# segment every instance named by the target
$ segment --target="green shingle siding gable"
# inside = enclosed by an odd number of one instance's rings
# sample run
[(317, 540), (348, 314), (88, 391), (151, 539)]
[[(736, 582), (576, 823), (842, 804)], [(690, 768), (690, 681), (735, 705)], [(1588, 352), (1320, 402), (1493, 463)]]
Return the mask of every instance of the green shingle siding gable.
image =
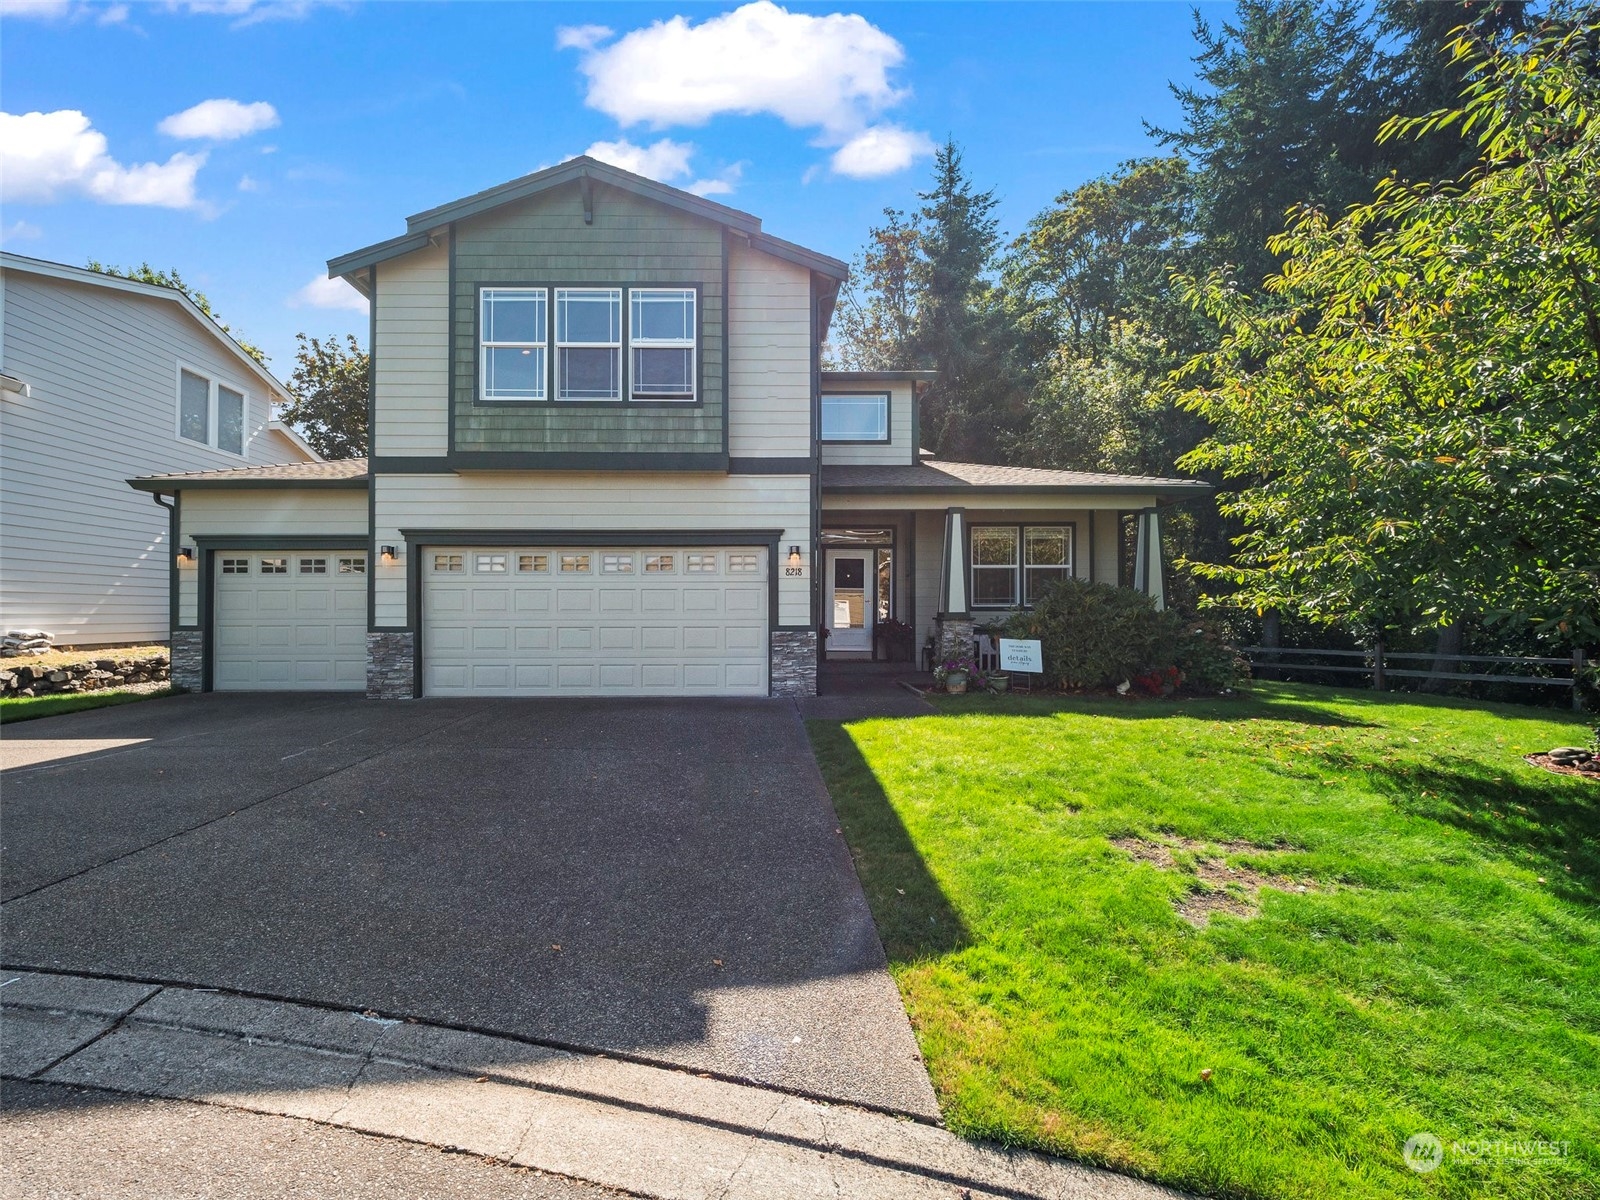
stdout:
[[(723, 226), (604, 185), (593, 185), (593, 224), (586, 224), (580, 186), (576, 183), (456, 224), (454, 232), (452, 264), (452, 454), (607, 454), (644, 455), (725, 454), (725, 247)], [(515, 406), (477, 406), (477, 292), (480, 285), (519, 283), (543, 285), (697, 285), (700, 290), (699, 396), (696, 404), (566, 403), (551, 401)]]

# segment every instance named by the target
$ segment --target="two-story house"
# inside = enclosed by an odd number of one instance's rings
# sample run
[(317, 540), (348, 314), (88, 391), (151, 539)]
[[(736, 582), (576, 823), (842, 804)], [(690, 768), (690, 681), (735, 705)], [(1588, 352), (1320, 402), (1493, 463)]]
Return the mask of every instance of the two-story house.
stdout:
[(4, 252), (0, 261), (0, 630), (45, 631), (61, 645), (98, 646), (164, 641), (173, 622), (170, 607), (174, 554), (168, 513), (126, 487), (130, 475), (315, 461), (319, 457), (296, 433), (272, 418), (288, 394), (281, 383), (178, 290)]
[[(873, 624), (891, 617), (960, 641), (977, 611), (1022, 605), (1043, 582), (1066, 573), (1115, 580), (1120, 513), (1142, 513), (1140, 547), (1154, 547), (1156, 499), (1197, 490), (1197, 483), (936, 463), (917, 451), (917, 373), (825, 374), (820, 355), (846, 264), (771, 236), (755, 217), (584, 157), (410, 217), (405, 234), (330, 261), (329, 268), (372, 299), (373, 399), (368, 460), (135, 479), (135, 487), (178, 498), (179, 596), (173, 637), (175, 678), (197, 688), (363, 688), (373, 697), (489, 695), (782, 695), (814, 692), (824, 630), (828, 654), (871, 653)], [(1140, 555), (1146, 589), (1159, 588), (1159, 562)]]

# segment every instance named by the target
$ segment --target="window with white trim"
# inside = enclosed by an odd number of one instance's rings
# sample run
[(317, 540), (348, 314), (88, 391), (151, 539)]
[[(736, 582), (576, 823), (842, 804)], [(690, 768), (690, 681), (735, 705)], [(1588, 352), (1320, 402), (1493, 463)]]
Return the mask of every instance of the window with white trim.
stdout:
[(560, 572), (565, 573), (586, 573), (590, 571), (590, 555), (585, 553), (560, 554)]
[(300, 575), (324, 575), (328, 573), (328, 562), (326, 558), (300, 558), (298, 565)]
[(529, 402), (546, 400), (548, 315), (547, 292), (544, 288), (521, 287), (517, 288), (483, 288), (480, 293), (480, 365), (479, 400), (485, 402)]
[(1023, 592), (1025, 605), (1032, 606), (1051, 583), (1071, 577), (1073, 553), (1072, 528), (1068, 526), (1041, 526), (1024, 528), (1024, 541)]
[(857, 394), (853, 395), (822, 395), (821, 400), (821, 417), (820, 440), (834, 442), (889, 442), (889, 398), (887, 394)]
[(437, 573), (456, 573), (464, 571), (464, 556), (460, 554), (446, 554), (442, 553), (433, 555), (433, 570)]
[(754, 572), (758, 570), (758, 554), (751, 552), (729, 553), (728, 560), (728, 571), (734, 573), (743, 573)]
[(631, 289), (629, 335), (631, 354), (630, 397), (636, 400), (694, 401), (696, 391), (696, 293), (694, 289)]
[(556, 288), (555, 293), (556, 354), (556, 400), (613, 401), (622, 400), (622, 290), (618, 288)]
[(667, 553), (646, 555), (644, 569), (646, 573), (672, 573), (674, 569), (674, 554)]
[(366, 557), (340, 557), (337, 568), (339, 574), (366, 574)]
[(601, 559), (601, 573), (633, 573), (635, 564), (633, 554), (602, 554)]
[(179, 366), (177, 412), (177, 435), (181, 439), (210, 447), (237, 457), (243, 457), (245, 452), (248, 403), (246, 392), (218, 382), (196, 371)]
[(221, 568), (222, 574), (248, 574), (250, 569), (250, 560), (246, 558), (223, 558)]
[(517, 569), (519, 573), (541, 573), (548, 572), (549, 566), (549, 556), (545, 554), (519, 554)]
[(498, 554), (475, 554), (474, 569), (478, 573), (504, 574), (508, 569), (508, 557), (505, 553)]
[(260, 574), (288, 574), (287, 559), (282, 557), (265, 557), (260, 560)]
[(974, 607), (1014, 607), (1017, 603), (1017, 580), (1019, 539), (1017, 526), (979, 527), (974, 526), (971, 535), (971, 602)]
[(690, 573), (715, 573), (718, 569), (718, 556), (714, 553), (687, 553), (685, 570)]

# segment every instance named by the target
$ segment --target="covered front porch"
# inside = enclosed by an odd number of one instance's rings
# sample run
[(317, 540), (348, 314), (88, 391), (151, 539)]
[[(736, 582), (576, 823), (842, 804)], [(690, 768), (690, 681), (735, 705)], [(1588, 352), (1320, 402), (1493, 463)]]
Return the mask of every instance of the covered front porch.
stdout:
[(979, 657), (992, 649), (985, 630), (1033, 602), (1052, 581), (1075, 578), (1137, 588), (1164, 604), (1164, 569), (1160, 547), (1160, 504), (1205, 490), (1205, 485), (1188, 481), (925, 462), (909, 467), (824, 467), (817, 560), (824, 662), (903, 662), (923, 672), (941, 658)]

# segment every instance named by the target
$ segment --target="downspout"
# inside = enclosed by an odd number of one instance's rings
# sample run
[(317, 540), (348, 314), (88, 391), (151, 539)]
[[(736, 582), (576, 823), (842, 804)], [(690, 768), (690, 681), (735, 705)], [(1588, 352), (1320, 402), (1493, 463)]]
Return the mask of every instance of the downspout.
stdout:
[(179, 528), (178, 504), (175, 498), (174, 503), (168, 503), (160, 493), (152, 493), (154, 502), (168, 511), (169, 534), (167, 555), (169, 564), (169, 653), (172, 632), (178, 627), (179, 580), (177, 561), (177, 547)]

